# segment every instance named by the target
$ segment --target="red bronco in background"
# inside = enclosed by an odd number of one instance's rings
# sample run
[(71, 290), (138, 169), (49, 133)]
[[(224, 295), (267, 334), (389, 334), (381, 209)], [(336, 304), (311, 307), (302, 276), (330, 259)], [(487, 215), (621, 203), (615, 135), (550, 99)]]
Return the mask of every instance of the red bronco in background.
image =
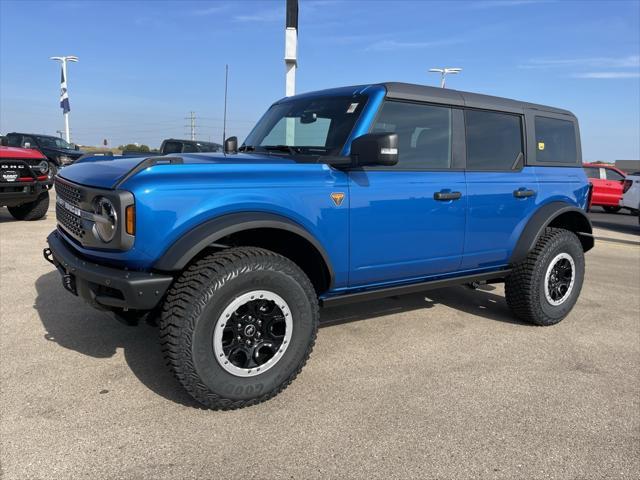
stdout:
[(46, 157), (39, 151), (28, 149), (0, 146), (0, 206), (6, 206), (13, 217), (19, 220), (35, 220), (43, 218), (46, 214), (49, 204), (49, 190), (52, 186), (53, 178), (49, 171), (49, 165)]
[(591, 163), (583, 165), (586, 174), (593, 187), (591, 201), (591, 206), (602, 206), (604, 210), (610, 213), (614, 213), (620, 210), (619, 202), (623, 194), (623, 186), (626, 175), (624, 172), (608, 164)]

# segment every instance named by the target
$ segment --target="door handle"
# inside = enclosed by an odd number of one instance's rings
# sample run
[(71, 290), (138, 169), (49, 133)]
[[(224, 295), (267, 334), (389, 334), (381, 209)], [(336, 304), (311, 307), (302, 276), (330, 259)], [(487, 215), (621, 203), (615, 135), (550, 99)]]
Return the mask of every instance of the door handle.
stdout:
[(528, 189), (520, 188), (522, 189), (514, 190), (513, 193), (514, 197), (519, 198), (525, 198), (535, 196), (536, 192), (537, 191)]
[(455, 200), (460, 199), (462, 195), (461, 192), (453, 192), (442, 191), (434, 193), (434, 199), (440, 201), (444, 201)]

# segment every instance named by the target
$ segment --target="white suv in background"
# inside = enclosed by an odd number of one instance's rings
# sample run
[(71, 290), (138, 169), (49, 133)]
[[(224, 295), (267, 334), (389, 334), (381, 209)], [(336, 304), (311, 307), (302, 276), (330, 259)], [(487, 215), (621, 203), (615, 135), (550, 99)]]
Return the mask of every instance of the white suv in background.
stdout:
[[(628, 209), (635, 215), (640, 215), (640, 179), (640, 172), (635, 172), (626, 177), (623, 184), (623, 195), (619, 202), (620, 206)], [(639, 217), (640, 222), (640, 216)]]

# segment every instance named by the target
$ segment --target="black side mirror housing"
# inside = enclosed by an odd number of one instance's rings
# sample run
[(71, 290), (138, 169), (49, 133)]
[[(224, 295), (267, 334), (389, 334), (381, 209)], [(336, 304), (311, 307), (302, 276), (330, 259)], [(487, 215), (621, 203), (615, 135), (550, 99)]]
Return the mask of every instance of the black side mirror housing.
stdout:
[(228, 137), (224, 142), (224, 153), (227, 154), (236, 154), (238, 151), (238, 142), (237, 137), (233, 136), (232, 137)]
[(359, 137), (353, 140), (351, 146), (351, 154), (352, 166), (362, 166), (371, 165), (392, 166), (397, 164), (398, 160), (398, 135), (395, 133), (370, 133)]
[(74, 150), (79, 151), (80, 149), (79, 145), (75, 144), (74, 145)]

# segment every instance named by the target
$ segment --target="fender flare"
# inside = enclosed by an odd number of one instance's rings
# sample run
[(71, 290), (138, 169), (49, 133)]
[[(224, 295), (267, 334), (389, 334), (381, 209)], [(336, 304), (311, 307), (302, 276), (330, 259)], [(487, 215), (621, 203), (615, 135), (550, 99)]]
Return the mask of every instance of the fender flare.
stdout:
[(583, 246), (585, 252), (591, 249), (594, 244), (592, 233), (592, 225), (584, 210), (562, 201), (555, 201), (542, 206), (534, 213), (523, 230), (518, 240), (509, 260), (509, 264), (515, 264), (524, 260), (529, 253), (535, 246), (538, 240), (545, 228), (552, 224), (552, 222), (562, 215), (571, 214), (573, 218), (576, 222), (571, 230), (578, 235)]
[(263, 212), (240, 212), (221, 216), (204, 222), (185, 233), (168, 248), (165, 252), (154, 264), (154, 270), (165, 271), (180, 271), (200, 252), (220, 239), (234, 233), (257, 228), (267, 228), (283, 230), (296, 234), (308, 241), (320, 254), (324, 261), (330, 276), (330, 280), (334, 278), (334, 272), (328, 254), (318, 240), (306, 229), (295, 221), (280, 215)]

